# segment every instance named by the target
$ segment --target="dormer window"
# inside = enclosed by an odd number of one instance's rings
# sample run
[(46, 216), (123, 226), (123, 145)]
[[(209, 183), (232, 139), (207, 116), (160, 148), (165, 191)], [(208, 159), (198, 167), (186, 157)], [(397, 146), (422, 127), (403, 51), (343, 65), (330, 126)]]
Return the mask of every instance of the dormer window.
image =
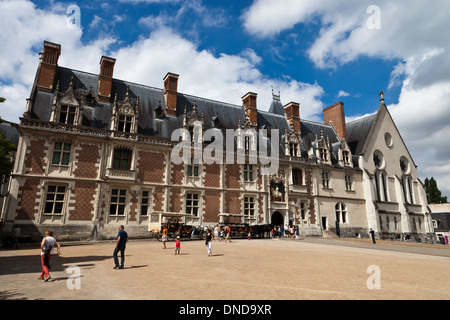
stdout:
[(94, 95), (90, 93), (88, 94), (87, 95), (85, 99), (86, 104), (90, 106), (94, 106), (95, 100), (94, 96), (92, 96)]
[(343, 151), (343, 157), (344, 165), (350, 165), (350, 152), (346, 151)]
[(75, 84), (73, 74), (69, 84), (65, 91), (60, 91), (60, 85), (59, 81), (58, 81), (53, 99), (51, 115), (50, 116), (50, 121), (56, 123), (72, 125), (76, 125), (80, 124), (81, 119), (83, 110), (80, 105), (80, 101), (79, 96), (75, 91)]
[(327, 149), (323, 148), (321, 148), (319, 149), (320, 157), (321, 161), (328, 161), (328, 154)]
[(75, 121), (76, 115), (77, 107), (73, 106), (63, 105), (61, 105), (59, 119), (59, 123), (68, 124), (73, 125)]
[(249, 136), (245, 136), (245, 140), (244, 147), (246, 151), (250, 151), (251, 145), (251, 141)]
[[(111, 130), (123, 133), (137, 133), (138, 124), (139, 110), (140, 101), (139, 97), (135, 98), (134, 99), (130, 98), (130, 89), (128, 86), (123, 101), (118, 101), (117, 92), (115, 96), (112, 112)], [(119, 136), (124, 136), (122, 135), (119, 134)]]
[(156, 107), (155, 112), (155, 117), (160, 120), (165, 119), (166, 116), (165, 115), (164, 110), (163, 110), (161, 105), (160, 104)]
[(190, 162), (187, 166), (187, 176), (190, 177), (199, 177), (200, 167), (199, 161), (191, 157), (191, 161)]
[(298, 157), (298, 143), (290, 143), (289, 147), (290, 149), (290, 155), (294, 157)]
[(194, 126), (189, 126), (188, 128), (189, 134), (190, 140), (191, 138), (190, 142), (195, 143), (195, 128)]
[(119, 115), (118, 126), (118, 131), (130, 133), (131, 131), (133, 121), (133, 117), (131, 116), (123, 115)]
[(244, 181), (247, 182), (253, 182), (254, 180), (254, 169), (253, 165), (249, 164), (244, 164), (243, 167), (243, 171)]

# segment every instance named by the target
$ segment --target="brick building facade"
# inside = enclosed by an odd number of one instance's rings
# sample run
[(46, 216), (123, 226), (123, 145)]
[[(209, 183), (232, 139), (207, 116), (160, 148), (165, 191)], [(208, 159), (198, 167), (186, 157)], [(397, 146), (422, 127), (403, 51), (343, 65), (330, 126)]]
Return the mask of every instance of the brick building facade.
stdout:
[[(240, 106), (187, 95), (178, 91), (178, 75), (169, 72), (163, 79), (162, 90), (113, 78), (115, 58), (101, 57), (99, 75), (57, 66), (62, 47), (46, 41), (35, 81), (22, 118), (16, 127), (20, 134), (15, 165), (11, 178), (9, 193), (3, 204), (2, 213), (3, 233), (15, 226), (21, 227), (23, 233), (38, 240), (45, 229), (52, 228), (61, 240), (109, 239), (115, 236), (118, 225), (124, 224), (132, 237), (149, 237), (149, 221), (156, 215), (180, 218), (183, 223), (195, 226), (213, 226), (217, 224), (255, 225), (288, 224), (298, 226), (302, 235), (323, 236), (330, 234), (351, 237), (367, 237), (369, 228), (376, 230), (378, 235), (410, 234), (423, 238), (431, 233), (429, 212), (415, 165), (382, 100), (377, 114), (346, 124), (342, 101), (324, 110), (324, 124), (300, 119), (300, 103), (292, 102), (282, 106), (279, 95), (273, 94), (273, 101), (267, 112), (260, 109), (256, 93), (250, 92), (244, 95)], [(277, 128), (279, 136), (276, 146), (279, 152), (277, 172), (267, 175), (262, 174), (263, 164), (250, 164), (247, 154), (245, 163), (174, 163), (172, 159), (175, 143), (171, 134), (182, 127), (191, 133), (194, 121), (201, 124), (201, 131), (214, 130), (223, 133), (228, 129), (254, 129), (259, 135)], [(379, 142), (380, 132), (388, 134), (395, 142), (395, 147), (378, 146), (388, 141), (384, 137)], [(373, 162), (384, 155), (384, 166)], [(245, 139), (245, 145), (235, 145), (245, 151), (248, 146)], [(391, 161), (404, 166), (389, 167)]]

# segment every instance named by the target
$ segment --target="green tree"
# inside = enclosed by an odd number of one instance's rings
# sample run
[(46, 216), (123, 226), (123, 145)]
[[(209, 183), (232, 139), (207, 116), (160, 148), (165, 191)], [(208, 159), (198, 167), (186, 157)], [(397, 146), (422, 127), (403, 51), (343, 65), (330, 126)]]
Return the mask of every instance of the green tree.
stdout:
[(447, 197), (445, 196), (443, 197), (441, 192), (438, 188), (437, 183), (433, 177), (429, 178), (431, 179), (426, 178), (425, 181), (424, 185), (427, 196), (428, 202), (431, 203), (437, 203), (435, 204), (443, 203), (447, 203)]
[[(4, 181), (5, 177), (9, 175), (10, 174), (13, 167), (13, 163), (11, 160), (11, 153), (16, 150), (16, 146), (10, 143), (10, 141), (0, 133), (0, 183)], [(6, 99), (2, 97), (0, 97), (0, 102), (3, 103)], [(0, 116), (0, 123), (4, 122), (3, 121)]]

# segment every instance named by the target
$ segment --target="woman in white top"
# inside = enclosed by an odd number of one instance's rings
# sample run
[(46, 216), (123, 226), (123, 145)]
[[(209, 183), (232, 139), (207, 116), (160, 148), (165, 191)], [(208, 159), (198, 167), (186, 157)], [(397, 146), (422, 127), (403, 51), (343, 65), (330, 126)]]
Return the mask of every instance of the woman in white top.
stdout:
[(53, 232), (50, 230), (45, 231), (45, 236), (42, 240), (41, 245), (41, 257), (42, 271), (41, 276), (38, 278), (47, 282), (51, 278), (49, 271), (50, 267), (49, 262), (51, 258), (54, 254), (54, 247), (57, 246), (57, 255), (61, 255), (60, 249), (60, 245), (53, 236)]

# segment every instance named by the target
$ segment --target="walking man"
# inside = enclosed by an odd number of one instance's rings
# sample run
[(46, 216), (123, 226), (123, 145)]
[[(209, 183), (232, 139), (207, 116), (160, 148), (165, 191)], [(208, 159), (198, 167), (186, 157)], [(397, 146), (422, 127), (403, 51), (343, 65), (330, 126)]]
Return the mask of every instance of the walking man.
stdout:
[(371, 227), (370, 229), (370, 233), (373, 244), (376, 244), (375, 237), (375, 233), (373, 229)]
[[(128, 236), (126, 232), (124, 230), (124, 226), (120, 224), (119, 228), (119, 232), (117, 236), (117, 240), (115, 249), (113, 255), (115, 264), (114, 269), (124, 269), (125, 252), (126, 244), (128, 240)], [(119, 266), (118, 258), (118, 254), (119, 250), (121, 253), (121, 265)]]

